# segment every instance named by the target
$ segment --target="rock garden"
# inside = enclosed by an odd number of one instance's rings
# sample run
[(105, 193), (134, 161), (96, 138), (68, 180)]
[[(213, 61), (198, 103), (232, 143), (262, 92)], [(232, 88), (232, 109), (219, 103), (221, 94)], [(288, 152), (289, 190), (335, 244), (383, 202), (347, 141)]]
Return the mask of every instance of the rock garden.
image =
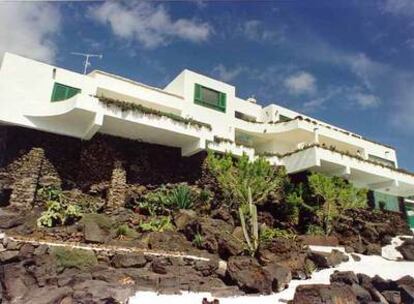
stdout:
[[(252, 162), (245, 156), (237, 159), (229, 155), (217, 155), (211, 152), (182, 159), (176, 149), (147, 144), (101, 135), (86, 143), (48, 134), (18, 129), (9, 130), (9, 147), (0, 167), (0, 228), (2, 235), (0, 247), (0, 303), (123, 303), (138, 290), (149, 290), (169, 294), (178, 294), (183, 291), (208, 292), (217, 297), (251, 294), (268, 294), (283, 291), (292, 279), (308, 279), (314, 271), (337, 266), (350, 258), (343, 253), (335, 250), (329, 253), (311, 250), (309, 245), (341, 245), (350, 253), (380, 255), (382, 247), (390, 243), (395, 235), (412, 235), (401, 213), (370, 209), (367, 202), (367, 190), (356, 188), (344, 179), (308, 172), (288, 177), (283, 167), (273, 167), (262, 157)], [(379, 278), (365, 278), (362, 274), (333, 274), (331, 286), (298, 289), (293, 303), (352, 303), (355, 298), (362, 303), (379, 302), (384, 296), (389, 303), (403, 303), (405, 294), (401, 286), (412, 286), (412, 278), (407, 277), (379, 288)], [(340, 285), (346, 299), (348, 290), (354, 290), (350, 302), (304, 301), (320, 294), (327, 296)], [(413, 261), (414, 244), (412, 238), (407, 238), (399, 248), (404, 259)]]

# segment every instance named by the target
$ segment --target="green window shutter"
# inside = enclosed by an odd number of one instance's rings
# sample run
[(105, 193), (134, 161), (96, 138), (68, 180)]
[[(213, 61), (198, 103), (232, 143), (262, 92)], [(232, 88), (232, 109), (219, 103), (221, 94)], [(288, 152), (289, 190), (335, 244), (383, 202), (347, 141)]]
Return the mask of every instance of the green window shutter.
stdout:
[(51, 101), (54, 102), (60, 101), (68, 99), (81, 92), (81, 90), (77, 88), (75, 88), (58, 83), (55, 83), (54, 86), (52, 94)]
[(67, 88), (63, 85), (56, 83), (55, 84), (53, 90), (51, 101), (53, 102), (56, 101), (60, 101), (66, 99), (67, 92)]
[(196, 104), (216, 110), (223, 112), (226, 112), (226, 94), (215, 90), (210, 88), (208, 88), (198, 84), (195, 84), (194, 91), (194, 100), (195, 104)]
[(224, 113), (226, 110), (226, 94), (224, 93), (220, 93), (219, 102), (219, 107)]
[(202, 100), (201, 91), (201, 85), (197, 84), (195, 84), (195, 88), (194, 97), (195, 100), (200, 100), (198, 101)]
[(68, 99), (74, 96), (80, 92), (80, 89), (69, 87), (68, 86), (67, 95), (66, 99)]

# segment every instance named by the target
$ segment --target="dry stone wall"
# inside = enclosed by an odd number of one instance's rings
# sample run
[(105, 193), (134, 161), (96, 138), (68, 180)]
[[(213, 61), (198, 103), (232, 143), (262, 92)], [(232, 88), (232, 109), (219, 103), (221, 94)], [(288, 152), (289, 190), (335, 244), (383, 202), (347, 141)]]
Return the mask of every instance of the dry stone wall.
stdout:
[(113, 170), (111, 184), (108, 197), (108, 207), (111, 209), (115, 209), (124, 205), (126, 197), (127, 186), (126, 173), (125, 169), (120, 161), (116, 161), (115, 166)]
[(200, 178), (202, 165), (205, 158), (205, 153), (200, 153), (192, 157), (186, 158), (181, 157), (180, 149), (151, 144), (100, 134), (95, 135), (90, 141), (83, 141), (72, 138), (34, 130), (17, 127), (7, 127), (0, 130), (0, 149), (3, 163), (0, 167), (0, 184), (9, 189), (13, 189), (11, 200), (14, 206), (28, 207), (33, 201), (37, 187), (52, 186), (64, 189), (70, 189), (77, 188), (83, 191), (89, 191), (100, 185), (109, 185), (108, 197), (109, 205), (115, 207), (124, 203), (127, 186), (133, 184), (157, 186), (161, 184), (181, 182), (194, 182)]
[(44, 151), (40, 148), (32, 148), (29, 153), (17, 161), (14, 165), (19, 168), (13, 173), (13, 180), (12, 191), (10, 199), (10, 206), (19, 210), (26, 210), (31, 209), (35, 198), (38, 183), (44, 157)]

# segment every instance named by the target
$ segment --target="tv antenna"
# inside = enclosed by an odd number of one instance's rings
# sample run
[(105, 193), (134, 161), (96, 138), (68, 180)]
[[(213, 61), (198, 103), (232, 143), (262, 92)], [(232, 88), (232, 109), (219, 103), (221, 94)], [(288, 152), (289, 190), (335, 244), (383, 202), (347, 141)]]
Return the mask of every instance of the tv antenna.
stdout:
[(84, 68), (83, 74), (86, 74), (87, 70), (87, 69), (91, 64), (89, 60), (91, 58), (95, 57), (101, 59), (103, 58), (103, 55), (101, 54), (90, 54), (84, 53), (72, 52), (71, 54), (85, 57)]

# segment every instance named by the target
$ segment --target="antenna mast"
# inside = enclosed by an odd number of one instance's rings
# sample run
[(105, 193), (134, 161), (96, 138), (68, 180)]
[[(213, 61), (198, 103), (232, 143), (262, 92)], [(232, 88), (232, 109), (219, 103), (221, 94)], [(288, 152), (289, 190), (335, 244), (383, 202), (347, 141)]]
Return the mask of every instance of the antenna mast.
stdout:
[(86, 74), (87, 70), (87, 69), (91, 64), (89, 60), (89, 58), (95, 57), (101, 59), (103, 58), (103, 55), (101, 54), (90, 54), (84, 53), (72, 52), (71, 54), (85, 57), (84, 68), (83, 74)]

